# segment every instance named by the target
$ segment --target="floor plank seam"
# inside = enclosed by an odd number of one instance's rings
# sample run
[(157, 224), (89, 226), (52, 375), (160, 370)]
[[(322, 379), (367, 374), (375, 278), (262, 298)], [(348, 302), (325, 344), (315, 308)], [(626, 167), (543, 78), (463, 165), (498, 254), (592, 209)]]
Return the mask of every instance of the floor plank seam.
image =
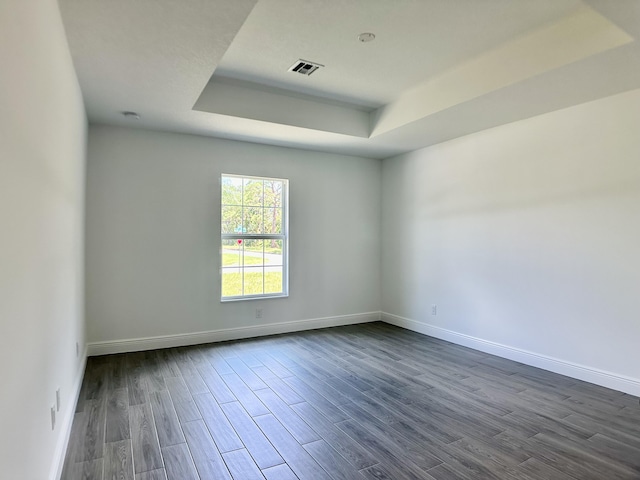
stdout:
[(633, 479), (640, 477), (640, 408), (635, 397), (380, 323), (373, 323), (247, 340), (92, 358), (86, 367), (63, 469), (63, 480), (104, 480), (119, 471), (125, 479), (205, 480), (216, 471), (224, 478), (238, 480), (263, 475), (269, 479), (303, 477), (335, 479), (378, 478), (472, 479), (477, 477), (568, 480)]

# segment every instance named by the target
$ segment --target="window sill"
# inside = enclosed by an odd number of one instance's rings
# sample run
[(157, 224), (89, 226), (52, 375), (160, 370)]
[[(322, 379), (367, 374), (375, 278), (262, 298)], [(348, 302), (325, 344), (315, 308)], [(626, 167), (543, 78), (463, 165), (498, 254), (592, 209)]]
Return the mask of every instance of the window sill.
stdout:
[(220, 301), (222, 303), (235, 302), (251, 300), (261, 300), (279, 298), (286, 298), (290, 295), (286, 294), (275, 294), (271, 295), (259, 295), (253, 296), (233, 297), (221, 298)]

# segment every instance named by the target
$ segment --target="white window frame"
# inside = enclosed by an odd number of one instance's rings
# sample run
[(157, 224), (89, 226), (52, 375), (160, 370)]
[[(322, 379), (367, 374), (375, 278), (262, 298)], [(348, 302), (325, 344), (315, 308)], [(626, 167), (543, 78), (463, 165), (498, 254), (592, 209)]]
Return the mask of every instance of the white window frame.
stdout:
[[(220, 230), (220, 295), (221, 302), (229, 302), (273, 298), (283, 298), (289, 296), (289, 273), (288, 269), (289, 233), (289, 223), (288, 219), (289, 201), (289, 183), (288, 179), (281, 178), (222, 173), (219, 180), (220, 190), (220, 214), (221, 216), (219, 224)], [(236, 233), (222, 233), (222, 210), (223, 206), (222, 197), (222, 177), (233, 177), (241, 179), (262, 180), (270, 180), (282, 182), (283, 186), (282, 195), (282, 234), (258, 234)], [(269, 240), (273, 239), (282, 240), (282, 273), (283, 291), (276, 293), (250, 294), (237, 296), (228, 296), (224, 297), (222, 294), (223, 256), (223, 241), (231, 239), (242, 239), (242, 241), (255, 239)], [(242, 275), (243, 289), (244, 292), (244, 275)], [(241, 196), (244, 198), (244, 191)]]

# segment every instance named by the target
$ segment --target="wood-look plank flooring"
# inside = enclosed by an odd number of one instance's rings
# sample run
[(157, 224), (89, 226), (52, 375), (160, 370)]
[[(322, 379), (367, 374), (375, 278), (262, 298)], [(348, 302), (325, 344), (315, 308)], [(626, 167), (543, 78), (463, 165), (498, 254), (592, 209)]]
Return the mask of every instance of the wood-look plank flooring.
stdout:
[(232, 342), (89, 358), (78, 402), (62, 477), (66, 480), (191, 480), (385, 479), (470, 480), (482, 479), (569, 480), (640, 479), (640, 409), (638, 398), (500, 358), (381, 323), (374, 323)]

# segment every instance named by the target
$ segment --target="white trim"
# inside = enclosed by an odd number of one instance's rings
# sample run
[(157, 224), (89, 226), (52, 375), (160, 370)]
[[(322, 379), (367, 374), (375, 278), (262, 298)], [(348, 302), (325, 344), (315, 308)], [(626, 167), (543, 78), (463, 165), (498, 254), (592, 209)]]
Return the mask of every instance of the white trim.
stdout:
[(53, 463), (50, 475), (50, 480), (57, 480), (61, 479), (62, 472), (69, 441), (76, 408), (79, 397), (88, 355), (88, 346), (85, 346), (75, 378), (71, 395), (74, 401), (67, 404), (67, 406), (64, 417), (61, 423), (63, 430), (60, 434), (55, 450)]
[(532, 366), (630, 394), (636, 396), (640, 396), (640, 380), (591, 367), (505, 345), (460, 333), (449, 330), (422, 322), (392, 314), (382, 311), (381, 320), (387, 323), (484, 352)]
[(330, 327), (380, 321), (381, 313), (377, 311), (349, 315), (345, 315), (267, 324), (190, 333), (120, 340), (114, 341), (93, 342), (88, 344), (88, 355), (93, 356), (183, 346), (217, 342), (308, 330)]
[[(249, 240), (252, 239), (267, 239), (282, 240), (286, 240), (286, 234), (262, 234), (240, 233), (222, 233), (220, 237), (224, 240), (245, 239)], [(256, 207), (265, 209), (270, 208), (278, 208), (276, 207)], [(234, 205), (224, 204), (224, 206), (236, 206)]]

